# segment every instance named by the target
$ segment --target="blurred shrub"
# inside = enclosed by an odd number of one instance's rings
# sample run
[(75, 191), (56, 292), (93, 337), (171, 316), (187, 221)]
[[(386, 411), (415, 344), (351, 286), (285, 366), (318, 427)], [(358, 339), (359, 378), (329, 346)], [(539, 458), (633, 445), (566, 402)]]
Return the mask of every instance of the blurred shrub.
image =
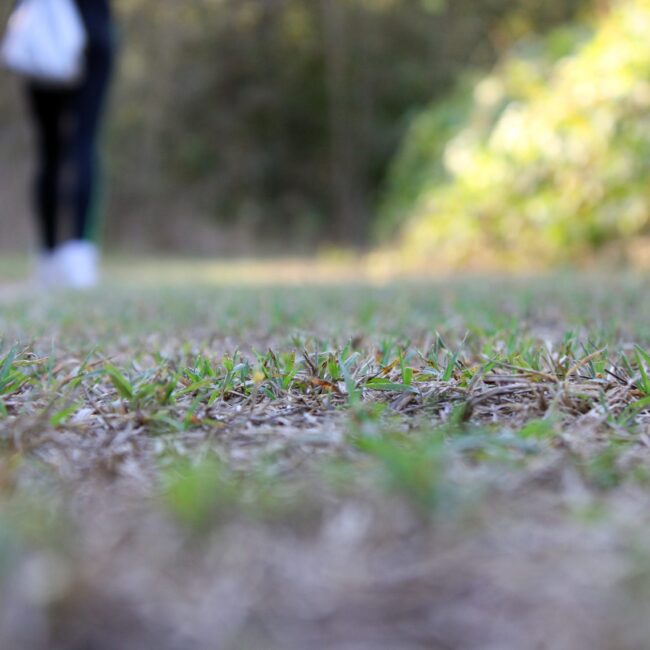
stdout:
[(506, 55), (489, 76), (463, 89), (446, 102), (434, 104), (415, 120), (392, 172), (382, 217), (385, 231), (401, 220), (406, 220), (402, 249), (407, 258), (421, 262), (434, 257), (448, 265), (492, 264), (499, 267), (579, 260), (615, 241), (623, 242), (650, 229), (650, 187), (648, 180), (650, 153), (650, 6), (649, 0), (622, 0), (589, 27), (559, 28), (546, 38), (521, 45)]

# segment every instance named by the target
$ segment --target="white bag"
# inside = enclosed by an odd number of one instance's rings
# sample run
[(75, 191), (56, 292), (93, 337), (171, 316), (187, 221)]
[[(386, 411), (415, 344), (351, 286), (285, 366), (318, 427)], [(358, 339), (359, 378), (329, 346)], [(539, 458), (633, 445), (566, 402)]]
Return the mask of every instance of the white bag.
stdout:
[(21, 0), (11, 15), (6, 34), (1, 47), (0, 56), (5, 66), (19, 75), (35, 81), (57, 86), (74, 85), (83, 75), (84, 53), (87, 37), (83, 21), (73, 0)]

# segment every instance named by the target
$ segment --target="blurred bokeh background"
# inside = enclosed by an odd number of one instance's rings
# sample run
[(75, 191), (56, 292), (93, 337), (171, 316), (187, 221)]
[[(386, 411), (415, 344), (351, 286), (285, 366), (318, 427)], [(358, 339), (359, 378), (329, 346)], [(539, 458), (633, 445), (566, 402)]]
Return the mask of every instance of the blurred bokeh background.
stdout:
[[(650, 2), (643, 0), (325, 0), (115, 0), (122, 35), (119, 69), (106, 130), (106, 245), (110, 251), (210, 256), (311, 254), (325, 248), (384, 250), (396, 264), (474, 268), (583, 264), (596, 259), (647, 266), (650, 225)], [(0, 252), (25, 251), (34, 238), (26, 197), (30, 160), (29, 136), (19, 84), (4, 71), (0, 75)]]

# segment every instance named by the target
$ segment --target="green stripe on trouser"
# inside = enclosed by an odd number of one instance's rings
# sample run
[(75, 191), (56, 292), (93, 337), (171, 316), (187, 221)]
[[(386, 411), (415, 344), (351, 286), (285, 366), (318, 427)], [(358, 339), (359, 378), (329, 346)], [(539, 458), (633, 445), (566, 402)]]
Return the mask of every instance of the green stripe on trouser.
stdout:
[(105, 187), (106, 185), (103, 165), (98, 161), (97, 166), (96, 177), (93, 182), (93, 189), (88, 214), (85, 222), (84, 239), (96, 243), (97, 245), (101, 244), (105, 219), (106, 197)]
[[(110, 73), (108, 89), (101, 112), (101, 118), (98, 140), (99, 146), (96, 164), (96, 177), (93, 184), (93, 191), (85, 226), (84, 238), (101, 246), (104, 231), (106, 207), (107, 185), (103, 153), (107, 148), (105, 144), (106, 138), (106, 117), (110, 109), (113, 85), (113, 72)], [(114, 57), (119, 51), (119, 45), (120, 39), (118, 30), (114, 28), (112, 36)]]

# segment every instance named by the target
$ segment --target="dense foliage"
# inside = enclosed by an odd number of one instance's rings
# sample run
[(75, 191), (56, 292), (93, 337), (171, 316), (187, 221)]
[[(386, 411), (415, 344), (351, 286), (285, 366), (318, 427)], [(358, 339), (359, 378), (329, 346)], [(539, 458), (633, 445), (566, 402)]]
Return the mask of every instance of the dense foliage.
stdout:
[[(449, 3), (439, 0), (195, 0), (189, 4), (173, 0), (122, 0), (119, 6), (123, 30), (123, 60), (111, 134), (115, 191), (124, 233), (132, 220), (143, 221), (142, 207), (157, 199), (167, 212), (197, 213), (277, 238), (283, 242), (304, 240), (364, 241), (373, 218), (377, 191), (384, 181), (386, 167), (396, 151), (411, 112), (446, 94), (462, 70), (488, 67), (512, 41), (528, 31), (545, 29), (574, 15), (585, 0), (537, 2), (530, 0), (455, 0)], [(163, 231), (159, 214), (153, 214), (156, 237)]]
[(384, 214), (385, 227), (404, 217), (408, 218), (403, 248), (411, 259), (423, 260), (433, 256), (453, 266), (475, 261), (509, 265), (524, 263), (575, 260), (617, 241), (625, 241), (650, 229), (650, 196), (647, 164), (650, 159), (650, 52), (647, 39), (650, 32), (650, 3), (646, 0), (626, 0), (617, 4), (589, 28), (561, 28), (546, 38), (516, 48), (500, 62), (492, 73), (474, 86), (471, 92), (460, 90), (450, 102), (434, 105), (416, 119), (393, 171)]

